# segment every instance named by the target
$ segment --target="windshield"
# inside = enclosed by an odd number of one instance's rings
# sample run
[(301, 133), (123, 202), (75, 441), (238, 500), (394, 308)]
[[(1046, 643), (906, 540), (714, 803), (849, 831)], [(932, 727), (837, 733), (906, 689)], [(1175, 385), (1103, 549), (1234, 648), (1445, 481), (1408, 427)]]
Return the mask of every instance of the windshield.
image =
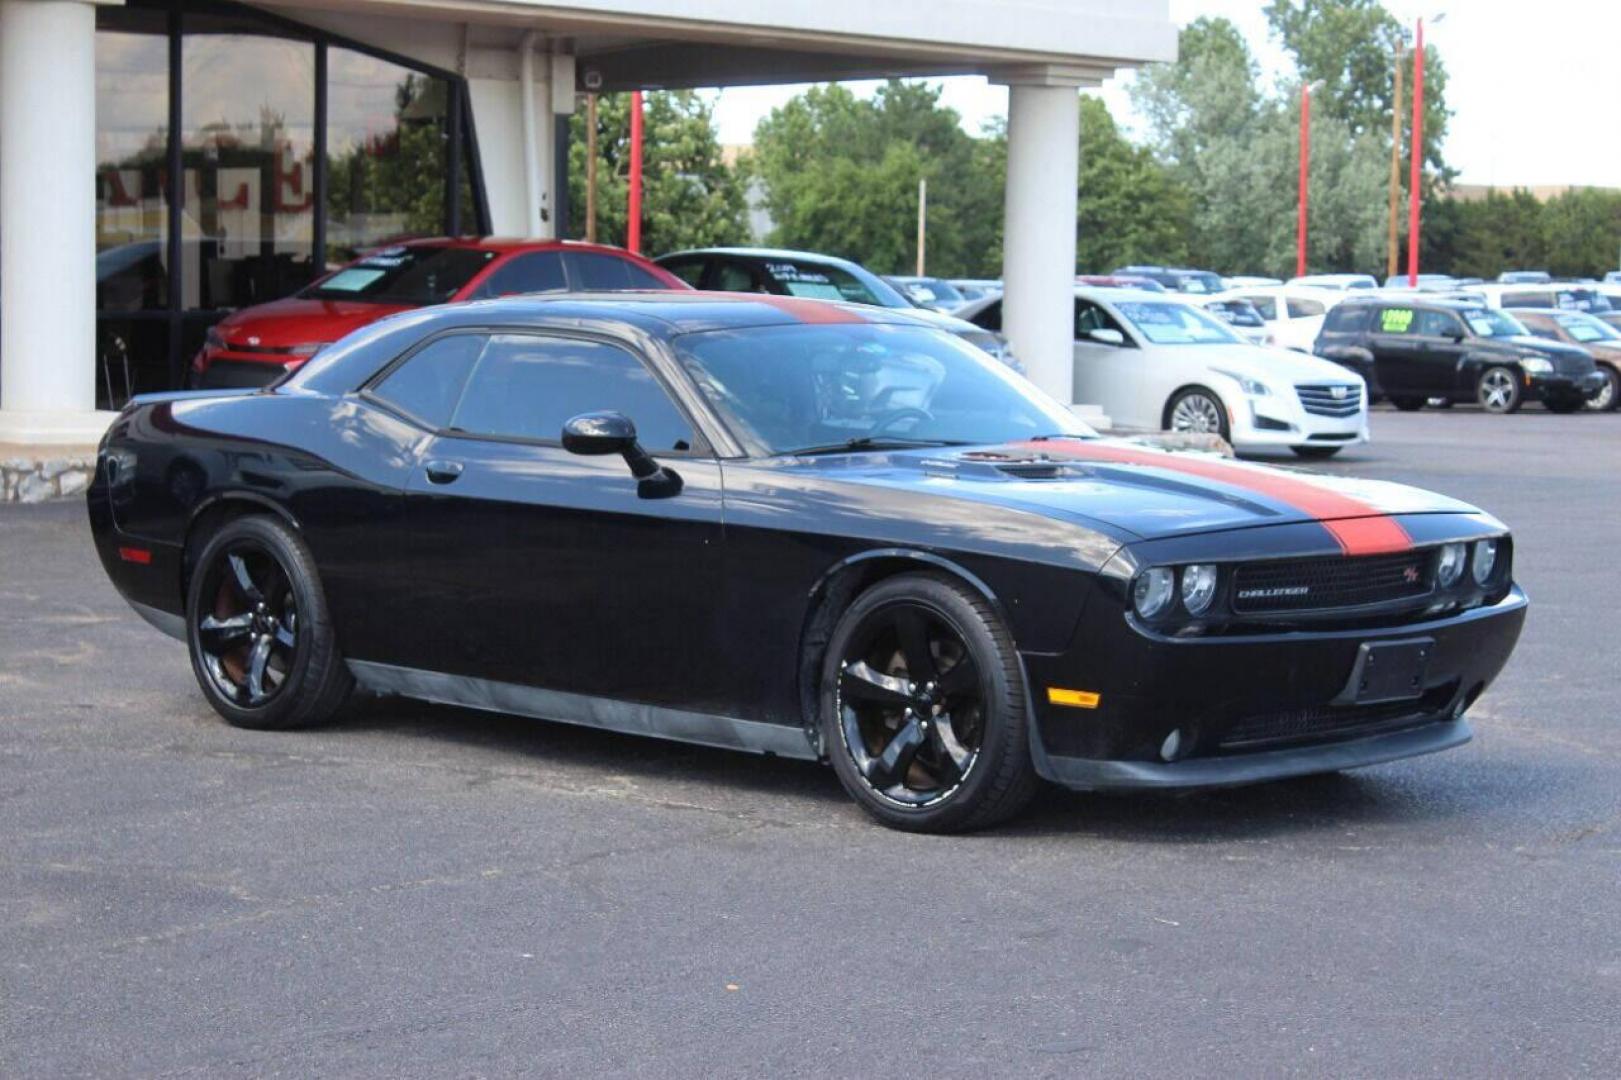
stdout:
[(1590, 288), (1563, 288), (1556, 291), (1555, 297), (1558, 307), (1580, 311), (1605, 312), (1612, 310), (1613, 306), (1606, 296)]
[(1217, 319), (1188, 305), (1170, 302), (1132, 302), (1117, 303), (1117, 310), (1153, 345), (1171, 345), (1244, 344), (1242, 340)]
[(497, 256), (495, 252), (470, 248), (438, 246), (389, 247), (374, 252), (306, 288), (299, 295), (306, 298), (344, 300), (417, 306), (447, 302)]
[(1182, 292), (1208, 294), (1220, 292), (1223, 288), (1220, 277), (1211, 272), (1177, 272), (1177, 288)]
[(1569, 334), (1572, 339), (1580, 343), (1621, 340), (1621, 334), (1608, 324), (1594, 317), (1583, 315), (1561, 315), (1556, 317), (1558, 322)]
[(761, 327), (690, 333), (676, 340), (677, 353), (685, 369), (733, 433), (758, 457), (837, 448), (856, 440), (872, 440), (860, 449), (913, 445), (992, 444), (1045, 435), (1092, 435), (1069, 410), (979, 350), (949, 334), (926, 327), (840, 324)]
[(768, 257), (761, 264), (765, 272), (789, 295), (806, 298), (840, 300), (873, 306), (896, 308), (910, 308), (916, 305), (888, 284), (878, 279), (864, 280), (837, 266)]
[(1464, 310), (1462, 314), (1476, 336), (1490, 338), (1500, 338), (1526, 336), (1529, 332), (1517, 319), (1498, 309), (1481, 308)]

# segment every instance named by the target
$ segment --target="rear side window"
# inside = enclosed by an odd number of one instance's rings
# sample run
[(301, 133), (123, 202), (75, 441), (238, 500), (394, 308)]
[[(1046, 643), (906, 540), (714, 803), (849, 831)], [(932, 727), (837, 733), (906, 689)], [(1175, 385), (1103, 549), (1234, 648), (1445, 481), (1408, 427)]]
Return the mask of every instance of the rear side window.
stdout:
[(1287, 308), (1290, 318), (1301, 318), (1312, 317), (1324, 314), (1325, 306), (1317, 300), (1292, 298), (1287, 300)]
[(663, 268), (681, 279), (694, 288), (699, 288), (706, 264), (703, 259), (684, 259), (659, 263)]
[(1343, 304), (1330, 309), (1325, 317), (1324, 331), (1331, 333), (1357, 333), (1365, 328), (1369, 309), (1365, 306), (1349, 304)]
[(1412, 332), (1415, 320), (1415, 310), (1407, 307), (1389, 307), (1380, 310), (1377, 326), (1379, 332), (1387, 334), (1406, 334)]
[(453, 416), (452, 429), (470, 434), (544, 441), (558, 441), (564, 422), (582, 413), (606, 410), (621, 412), (636, 424), (639, 441), (651, 452), (691, 449), (693, 438), (691, 428), (655, 377), (639, 359), (619, 347), (595, 341), (527, 334), (507, 334), (491, 336)]
[(498, 267), (478, 289), (477, 294), (480, 298), (496, 297), (517, 294), (563, 291), (568, 288), (560, 253), (554, 251), (521, 254)]
[(484, 348), (487, 338), (481, 334), (459, 334), (438, 339), (429, 343), (396, 368), (371, 390), (371, 394), (434, 429), (440, 429), (449, 425), (468, 375)]
[(668, 289), (667, 284), (628, 259), (595, 252), (569, 252), (567, 256), (574, 288), (583, 291), (642, 289)]

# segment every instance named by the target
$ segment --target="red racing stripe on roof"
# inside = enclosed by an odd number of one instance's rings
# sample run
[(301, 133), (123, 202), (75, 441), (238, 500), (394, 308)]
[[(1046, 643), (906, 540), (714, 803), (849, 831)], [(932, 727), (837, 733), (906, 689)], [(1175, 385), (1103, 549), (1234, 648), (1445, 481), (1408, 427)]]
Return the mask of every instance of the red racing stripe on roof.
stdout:
[(1370, 555), (1400, 552), (1412, 549), (1412, 539), (1398, 521), (1363, 501), (1287, 473), (1238, 466), (1214, 459), (1074, 440), (1044, 440), (1014, 444), (1023, 450), (1076, 460), (1159, 468), (1231, 485), (1279, 501), (1315, 518), (1337, 541), (1346, 555)]
[(830, 302), (806, 298), (765, 294), (748, 294), (750, 299), (769, 305), (803, 323), (812, 324), (861, 324), (869, 321), (858, 312), (846, 306)]

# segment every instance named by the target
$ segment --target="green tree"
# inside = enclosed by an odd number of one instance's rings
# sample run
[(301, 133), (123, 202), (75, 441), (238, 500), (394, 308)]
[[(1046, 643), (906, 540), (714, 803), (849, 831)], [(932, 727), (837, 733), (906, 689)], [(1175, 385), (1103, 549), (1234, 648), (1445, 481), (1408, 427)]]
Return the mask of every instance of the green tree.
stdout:
[(1597, 277), (1618, 266), (1618, 247), (1621, 243), (1621, 193), (1588, 187), (1569, 189), (1543, 203), (1543, 231), (1548, 271), (1560, 276)]
[[(748, 238), (744, 177), (724, 160), (714, 127), (711, 107), (696, 92), (684, 90), (644, 94), (643, 189), (642, 249), (651, 256), (688, 247), (744, 243)], [(629, 93), (599, 96), (597, 120), (596, 236), (600, 242), (623, 245), (627, 239), (629, 154)], [(585, 236), (587, 157), (587, 112), (581, 108), (570, 121), (569, 235)]]
[(1147, 150), (1133, 145), (1122, 136), (1106, 105), (1098, 98), (1083, 96), (1080, 103), (1080, 169), (1079, 174), (1077, 259), (1079, 267), (1092, 272), (1105, 272), (1120, 264), (1148, 262), (1179, 263), (1187, 261), (1192, 209), (1191, 196)]

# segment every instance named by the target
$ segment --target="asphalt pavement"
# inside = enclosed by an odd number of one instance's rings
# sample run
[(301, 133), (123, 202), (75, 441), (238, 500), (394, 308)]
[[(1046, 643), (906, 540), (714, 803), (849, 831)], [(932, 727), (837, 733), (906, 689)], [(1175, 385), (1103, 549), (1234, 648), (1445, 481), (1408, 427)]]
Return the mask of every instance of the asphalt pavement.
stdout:
[(0, 1076), (114, 1075), (475, 1076), (650, 1073), (670, 1077), (1212, 1075), (1487, 1076), (1617, 1074), (1621, 1060), (1621, 714), (1615, 684), (1621, 650), (1621, 415), (1555, 417), (1531, 407), (1509, 418), (1462, 410), (1374, 416), (1375, 442), (1321, 468), (1429, 486), (1489, 508), (1517, 531), (1517, 572), (1534, 605), (1515, 659), (1473, 712), (1478, 739), (1461, 750), (1348, 774), (1174, 798), (1045, 794), (1029, 814), (1004, 829), (959, 839), (906, 836), (870, 824), (824, 768), (400, 701), (370, 703), (320, 731), (265, 734), (230, 729), (202, 702), (181, 647), (140, 622), (112, 590), (92, 553), (81, 503), (0, 508)]

